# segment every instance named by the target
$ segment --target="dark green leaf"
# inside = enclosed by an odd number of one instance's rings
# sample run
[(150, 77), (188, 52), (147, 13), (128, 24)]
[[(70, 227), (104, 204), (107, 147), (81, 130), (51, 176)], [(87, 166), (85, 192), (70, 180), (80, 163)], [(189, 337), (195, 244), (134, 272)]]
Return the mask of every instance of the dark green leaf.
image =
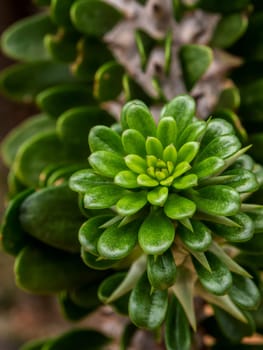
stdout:
[(189, 350), (191, 346), (191, 335), (189, 323), (185, 315), (184, 311), (182, 307), (176, 298), (172, 295), (172, 300), (170, 301), (167, 315), (165, 333), (165, 344), (167, 350)]
[(212, 253), (206, 251), (206, 257), (208, 261), (209, 265), (211, 269), (211, 272), (201, 265), (197, 260), (193, 260), (195, 268), (201, 283), (206, 290), (216, 295), (223, 295), (227, 293), (230, 288), (232, 284), (232, 276), (225, 264), (224, 264)]
[(65, 27), (71, 29), (72, 25), (70, 17), (70, 9), (75, 0), (52, 0), (51, 2), (50, 11), (50, 15), (52, 19), (56, 24), (57, 26), (61, 27)]
[(249, 278), (234, 274), (233, 275), (233, 283), (231, 288), (229, 292), (229, 295), (232, 300), (237, 305), (241, 308), (247, 310), (251, 310), (256, 309), (259, 305), (261, 297), (260, 294), (259, 290), (254, 282)]
[(107, 151), (114, 152), (122, 154), (124, 152), (121, 140), (121, 138), (118, 133), (110, 128), (105, 126), (98, 125), (94, 127), (90, 130), (89, 137), (89, 144), (91, 151), (91, 152), (102, 151)]
[(239, 194), (235, 190), (230, 187), (223, 185), (212, 185), (210, 186), (204, 187), (193, 193), (192, 196), (196, 204), (198, 210), (212, 215), (227, 216), (235, 215), (239, 211), (241, 202)]
[(26, 185), (29, 187), (37, 187), (39, 183), (39, 175), (46, 166), (55, 165), (75, 163), (84, 160), (83, 158), (79, 158), (79, 154), (70, 154), (64, 145), (59, 140), (56, 133), (52, 131), (48, 132), (39, 133), (23, 143), (18, 152), (14, 163), (16, 176)]
[(195, 220), (191, 220), (191, 224), (193, 229), (192, 231), (181, 225), (179, 229), (178, 227), (178, 233), (185, 246), (194, 251), (203, 252), (201, 251), (206, 251), (210, 245), (212, 241), (211, 230), (200, 221)]
[(82, 319), (88, 315), (88, 314), (94, 310), (86, 308), (85, 308), (75, 304), (71, 299), (68, 292), (66, 291), (62, 291), (58, 297), (59, 307), (60, 305), (60, 311), (65, 319), (69, 320), (70, 321), (78, 321)]
[(136, 154), (140, 156), (145, 156), (146, 152), (145, 147), (145, 139), (142, 135), (141, 133), (136, 130), (132, 129), (128, 129), (123, 132), (122, 137), (122, 142), (124, 149), (127, 154)]
[(37, 94), (51, 86), (60, 84), (71, 83), (75, 81), (74, 77), (70, 73), (68, 65), (54, 62), (40, 62), (25, 63), (14, 65), (1, 72), (0, 79), (0, 90), (9, 97), (26, 103), (34, 102), (33, 101)]
[(79, 241), (84, 250), (94, 255), (98, 255), (97, 246), (98, 240), (102, 233), (103, 233), (104, 229), (99, 227), (102, 225), (110, 219), (112, 218), (112, 216), (106, 215), (99, 215), (91, 218), (82, 225), (79, 230)]
[(167, 216), (172, 219), (179, 220), (185, 219), (186, 218), (192, 217), (196, 210), (196, 206), (195, 203), (187, 198), (178, 195), (174, 193), (169, 195), (167, 200), (164, 206), (164, 211)]
[(100, 209), (109, 208), (117, 203), (118, 200), (126, 193), (125, 190), (114, 184), (109, 184), (101, 185), (103, 184), (99, 184), (95, 186), (92, 186), (86, 189), (84, 199), (84, 204), (85, 208), (90, 209)]
[(40, 294), (46, 294), (55, 293), (89, 283), (93, 283), (100, 280), (104, 275), (96, 271), (90, 269), (84, 265), (78, 255), (66, 253), (56, 249), (43, 246), (36, 247), (32, 246), (27, 246), (21, 250), (15, 261), (15, 276), (17, 285), (24, 290)]
[(100, 259), (96, 256), (86, 251), (82, 248), (81, 251), (81, 257), (83, 261), (87, 266), (93, 270), (107, 270), (113, 267), (116, 263), (116, 261), (112, 260), (104, 259)]
[(123, 196), (116, 204), (116, 210), (119, 215), (124, 216), (129, 216), (135, 214), (145, 206), (147, 202), (147, 194), (144, 190), (140, 192), (133, 192)]
[(1, 150), (3, 159), (6, 165), (10, 167), (13, 162), (18, 151), (22, 144), (26, 141), (31, 137), (35, 135), (40, 131), (44, 131), (55, 130), (55, 125), (54, 121), (50, 119), (47, 115), (43, 114), (39, 114), (30, 118), (23, 122), (9, 133), (2, 142)]
[(233, 14), (222, 17), (220, 21), (219, 21), (215, 30), (211, 41), (211, 45), (215, 47), (222, 48), (227, 48), (233, 44), (243, 35), (247, 28), (248, 23), (248, 19), (244, 14), (238, 13)]
[(62, 113), (72, 108), (94, 104), (93, 98), (91, 95), (91, 91), (86, 87), (82, 85), (78, 84), (66, 85), (60, 85), (52, 87), (40, 92), (37, 96), (37, 104), (50, 116), (54, 118), (58, 118)]
[(199, 7), (203, 8), (205, 10), (213, 12), (219, 12), (226, 13), (237, 12), (247, 7), (250, 1), (248, 0), (232, 0), (230, 4), (228, 0), (223, 0), (219, 2), (216, 0), (199, 0), (198, 3)]
[(190, 44), (182, 46), (179, 53), (186, 87), (189, 92), (193, 87), (204, 74), (207, 70), (211, 63), (213, 59), (213, 53), (211, 49), (207, 46), (201, 45)]
[(147, 275), (153, 289), (159, 289), (164, 290), (168, 288), (174, 284), (176, 280), (176, 266), (173, 255), (172, 250), (168, 250), (156, 258), (152, 255), (148, 255), (147, 266)]
[(24, 246), (28, 243), (29, 237), (27, 237), (27, 234), (22, 228), (19, 216), (21, 206), (25, 199), (33, 193), (33, 190), (27, 189), (16, 196), (13, 200), (9, 202), (4, 214), (1, 229), (1, 243), (4, 250), (8, 253), (12, 255), (17, 255)]
[(102, 102), (116, 99), (122, 90), (122, 79), (124, 72), (124, 68), (119, 64), (115, 61), (110, 61), (101, 66), (97, 71), (95, 75), (94, 90), (94, 95), (98, 100)]
[(250, 218), (249, 216), (244, 213), (240, 212), (230, 218), (240, 226), (238, 227), (228, 227), (222, 224), (211, 224), (211, 229), (212, 227), (213, 232), (231, 242), (245, 242), (249, 240), (253, 237), (254, 233), (254, 226), (253, 222)]
[[(238, 320), (223, 310), (215, 306), (213, 306), (215, 312), (215, 316), (219, 326), (221, 330), (225, 337), (229, 339), (232, 343), (237, 344), (241, 341), (243, 337), (250, 336), (254, 333), (254, 326), (252, 317), (246, 317), (248, 322), (249, 323), (245, 323)], [(240, 343), (238, 346), (240, 350), (241, 348)], [(248, 314), (244, 315), (248, 316)]]
[(133, 323), (138, 327), (153, 330), (161, 325), (165, 318), (168, 305), (168, 295), (167, 290), (165, 291), (156, 290), (151, 293), (151, 286), (148, 281), (146, 272), (141, 278), (135, 287), (132, 291), (129, 302), (129, 315)]
[(221, 118), (215, 118), (210, 121), (209, 121), (205, 132), (203, 138), (202, 136), (201, 146), (203, 147), (211, 142), (214, 138), (230, 134), (234, 134), (234, 129), (232, 125), (228, 122)]
[(151, 212), (142, 224), (139, 230), (139, 234), (138, 238), (139, 240), (139, 244), (146, 254), (155, 255), (159, 255), (164, 253), (172, 244), (174, 240), (175, 230), (174, 226), (171, 220), (163, 214), (162, 210), (160, 210)]
[(225, 163), (221, 158), (217, 157), (211, 156), (198, 163), (194, 165), (192, 169), (194, 173), (198, 176), (199, 179), (203, 179), (209, 177), (218, 173), (224, 168), (225, 164)]
[(78, 231), (84, 219), (79, 210), (78, 204), (77, 195), (69, 189), (67, 185), (62, 185), (48, 188), (37, 191), (25, 199), (20, 208), (20, 220), (23, 230), (35, 238), (53, 247), (72, 252), (79, 252)]
[(175, 119), (178, 129), (178, 136), (192, 120), (194, 116), (195, 112), (195, 102), (192, 97), (191, 97), (187, 95), (180, 95), (175, 98), (166, 105), (162, 111), (161, 116), (161, 118), (166, 117), (172, 117)]
[(1, 47), (4, 53), (8, 56), (12, 58), (28, 62), (43, 60), (48, 60), (50, 57), (43, 44), (43, 40), (45, 35), (49, 33), (54, 33), (56, 28), (50, 19), (49, 15), (45, 13), (41, 13), (21, 20), (17, 22), (8, 28), (2, 35), (1, 43)]
[(118, 222), (112, 225), (103, 232), (98, 241), (97, 249), (100, 255), (105, 259), (118, 260), (123, 258), (130, 254), (135, 247), (137, 243), (139, 221), (133, 221), (127, 225), (120, 227)]
[(97, 174), (91, 169), (86, 169), (78, 171), (72, 175), (69, 184), (70, 188), (74, 191), (84, 193), (94, 186), (100, 186), (112, 184), (112, 181), (109, 179)]
[(81, 32), (88, 35), (93, 36), (101, 37), (113, 28), (122, 17), (121, 13), (117, 9), (111, 5), (102, 0), (81, 0), (76, 2), (75, 2), (71, 8), (71, 18), (76, 28)]
[(113, 152), (107, 151), (98, 151), (93, 153), (92, 153), (89, 158), (90, 165), (101, 175), (114, 178), (120, 171), (127, 170), (127, 168), (123, 158), (118, 154)]

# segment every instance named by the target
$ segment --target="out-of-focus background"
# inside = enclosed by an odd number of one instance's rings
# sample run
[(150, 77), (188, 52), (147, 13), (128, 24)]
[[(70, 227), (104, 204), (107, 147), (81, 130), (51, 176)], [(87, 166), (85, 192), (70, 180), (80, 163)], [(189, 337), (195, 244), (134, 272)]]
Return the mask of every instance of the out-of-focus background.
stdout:
[[(58, 334), (60, 330), (69, 328), (69, 323), (63, 320), (59, 314), (57, 305), (53, 298), (30, 295), (16, 288), (13, 277), (13, 265), (14, 259), (0, 250), (0, 350), (18, 350), (22, 344), (29, 339)], [(0, 94), (0, 140), (2, 141), (4, 137), (14, 126), (22, 121), (28, 116), (34, 114), (35, 110), (34, 106), (19, 104), (9, 100)], [(21, 18), (28, 16), (33, 13), (35, 9), (30, 0), (0, 0), (0, 34), (10, 25)], [(7, 170), (0, 160), (0, 217), (2, 218), (6, 192), (6, 180)], [(7, 59), (0, 51), (0, 70), (13, 63), (10, 59)]]

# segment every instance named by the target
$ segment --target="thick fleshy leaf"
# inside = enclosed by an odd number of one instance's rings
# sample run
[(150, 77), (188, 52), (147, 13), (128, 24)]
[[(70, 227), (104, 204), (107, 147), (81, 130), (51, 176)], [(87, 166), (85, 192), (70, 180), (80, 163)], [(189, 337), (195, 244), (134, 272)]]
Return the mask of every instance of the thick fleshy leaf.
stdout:
[(101, 186), (105, 185), (112, 184), (111, 180), (107, 178), (97, 174), (91, 169), (84, 169), (86, 170), (82, 170), (78, 171), (71, 176), (69, 184), (70, 188), (74, 191), (84, 193), (94, 186)]
[(117, 261), (106, 259), (101, 259), (94, 255), (84, 250), (84, 248), (81, 248), (81, 256), (83, 263), (93, 270), (99, 270), (104, 271), (102, 270), (107, 270), (115, 266), (116, 262)]
[(79, 211), (77, 195), (69, 189), (67, 185), (61, 185), (40, 190), (27, 197), (20, 207), (20, 220), (23, 230), (40, 241), (41, 241), (53, 247), (72, 252), (79, 252), (78, 230), (84, 220), (84, 218)]
[(100, 350), (104, 347), (109, 343), (110, 339), (104, 335), (96, 331), (87, 329), (74, 329), (52, 340), (48, 346), (46, 350), (70, 350), (74, 348), (77, 343), (79, 347), (84, 349), (88, 345), (93, 350)]
[(131, 129), (134, 129), (141, 133), (144, 137), (151, 136), (155, 136), (156, 132), (156, 127), (155, 122), (149, 110), (145, 104), (138, 100), (134, 100), (127, 103), (124, 107), (122, 111), (122, 123), (125, 128), (127, 128), (126, 125)]
[(192, 187), (197, 186), (198, 182), (198, 179), (197, 175), (193, 174), (190, 174), (183, 176), (176, 179), (175, 180), (172, 185), (175, 189), (182, 190), (187, 189)]
[(206, 251), (210, 245), (212, 241), (211, 230), (200, 221), (195, 220), (191, 220), (191, 224), (193, 229), (192, 231), (182, 226), (178, 229), (178, 233), (185, 246), (194, 251), (200, 251), (198, 252)]
[(39, 107), (46, 113), (53, 118), (57, 118), (64, 112), (72, 108), (94, 104), (94, 100), (89, 89), (81, 84), (69, 84), (65, 85), (60, 85), (51, 87), (40, 92), (36, 97), (36, 101)]
[(206, 121), (198, 120), (197, 121), (190, 123), (186, 126), (178, 136), (178, 139), (176, 145), (178, 148), (180, 147), (187, 142), (195, 141), (199, 142), (205, 132), (207, 125)]
[(234, 129), (232, 125), (228, 122), (223, 119), (219, 118), (215, 118), (209, 121), (204, 135), (201, 142), (202, 147), (203, 147), (211, 142), (214, 138), (234, 133)]
[(252, 210), (244, 210), (249, 217), (253, 220), (254, 228), (255, 233), (259, 233), (263, 232), (263, 208), (261, 207), (257, 208), (256, 208), (251, 211)]
[(149, 187), (155, 187), (159, 185), (159, 182), (146, 174), (142, 174), (137, 177), (137, 182), (140, 186)]
[(215, 138), (203, 148), (202, 147), (202, 142), (201, 145), (200, 152), (197, 157), (197, 161), (199, 162), (207, 158), (212, 157), (218, 157), (224, 159), (225, 159), (231, 156), (235, 153), (241, 148), (241, 144), (237, 137), (234, 135), (228, 134), (230, 135), (227, 135), (219, 136)]
[(177, 136), (177, 125), (175, 119), (172, 117), (167, 116), (161, 119), (158, 124), (157, 131), (157, 137), (161, 142), (164, 147), (176, 142)]
[(230, 216), (234, 215), (239, 211), (241, 202), (239, 194), (235, 190), (230, 187), (223, 185), (205, 186), (197, 191), (193, 192), (191, 196), (195, 202), (198, 210), (213, 215), (226, 216)]
[(245, 169), (239, 168), (231, 170), (224, 172), (224, 175), (230, 175), (234, 177), (228, 181), (226, 181), (226, 185), (233, 187), (234, 189), (240, 193), (247, 192), (253, 192), (257, 190), (259, 186), (255, 174), (250, 171)]
[[(98, 296), (100, 300), (104, 303), (108, 303), (109, 298), (114, 292), (118, 287), (118, 286), (122, 284), (126, 276), (126, 272), (119, 272), (121, 273), (116, 273), (105, 279), (104, 280), (100, 285), (98, 292)], [(128, 314), (128, 306), (129, 294), (126, 293), (126, 294), (120, 297), (116, 300), (113, 302), (113, 306), (118, 312), (119, 313), (126, 315)]]
[(196, 260), (193, 260), (195, 268), (201, 283), (206, 290), (216, 295), (225, 295), (230, 288), (232, 284), (232, 276), (225, 264), (224, 264), (213, 254), (207, 251), (206, 255), (209, 265), (211, 269), (211, 273)]
[(252, 310), (257, 308), (260, 302), (261, 296), (260, 297), (260, 292), (255, 283), (249, 278), (234, 274), (233, 275), (233, 283), (231, 288), (229, 292), (230, 297), (234, 302), (237, 305), (241, 308), (247, 310)]
[(137, 188), (139, 187), (139, 186), (137, 182), (137, 174), (129, 170), (125, 170), (120, 172), (115, 176), (114, 181), (114, 183), (124, 188), (130, 189)]
[[(77, 48), (77, 56), (75, 61), (71, 64), (70, 69), (74, 76), (83, 81), (83, 77), (87, 82), (91, 89), (93, 87), (94, 77), (98, 69), (107, 62), (112, 61), (113, 57), (111, 53), (104, 43), (99, 39), (95, 37), (87, 36), (82, 36), (78, 43)], [(92, 51), (92, 55), (90, 54)]]
[(124, 159), (126, 164), (129, 169), (138, 174), (140, 174), (146, 172), (146, 160), (141, 157), (135, 154), (129, 154)]
[(40, 114), (29, 118), (23, 122), (14, 129), (6, 136), (2, 142), (1, 149), (2, 156), (4, 161), (6, 165), (10, 167), (13, 162), (18, 151), (22, 144), (26, 141), (31, 137), (35, 135), (40, 131), (44, 131), (55, 130), (55, 122), (48, 117), (48, 116), (44, 114)]
[(16, 156), (14, 164), (15, 173), (22, 183), (30, 187), (37, 187), (39, 182), (39, 177), (42, 170), (47, 166), (76, 162), (80, 162), (84, 159), (77, 154), (70, 154), (65, 146), (60, 141), (54, 131), (47, 131), (42, 133), (37, 134), (22, 144)]
[(193, 160), (198, 152), (199, 148), (199, 143), (197, 142), (187, 142), (179, 149), (178, 154), (177, 163), (185, 161), (189, 163)]
[(182, 162), (177, 164), (174, 171), (172, 175), (173, 175), (174, 178), (178, 177), (182, 175), (186, 172), (191, 169), (191, 165), (186, 161), (184, 161)]
[(180, 95), (175, 98), (166, 105), (162, 111), (161, 116), (161, 118), (166, 117), (172, 117), (175, 119), (178, 129), (178, 133), (179, 135), (192, 120), (194, 116), (195, 112), (195, 102), (192, 97), (191, 97), (187, 95)]
[(176, 298), (172, 295), (172, 300), (170, 301), (167, 315), (165, 333), (165, 344), (167, 350), (186, 350), (190, 349), (191, 345), (191, 335), (189, 323), (186, 317), (183, 309), (181, 305)]
[(129, 154), (136, 154), (143, 157), (146, 155), (145, 144), (145, 139), (141, 133), (134, 129), (126, 129), (122, 134), (122, 141), (123, 147), (126, 153)]
[(249, 240), (253, 237), (254, 233), (254, 226), (253, 222), (249, 216), (244, 213), (240, 212), (230, 218), (235, 221), (239, 226), (240, 227), (226, 227), (225, 225), (221, 224), (211, 224), (210, 226), (213, 232), (218, 235), (224, 238), (228, 241), (233, 242), (244, 242)]
[(211, 49), (207, 46), (201, 45), (190, 44), (186, 45), (183, 45), (180, 50), (180, 59), (183, 71), (184, 78), (186, 87), (189, 92), (207, 70), (211, 63), (213, 58), (213, 53)]
[(47, 294), (54, 293), (67, 289), (71, 289), (84, 284), (93, 283), (102, 279), (104, 275), (96, 271), (90, 269), (84, 265), (78, 255), (63, 252), (59, 250), (45, 246), (26, 246), (18, 255), (15, 262), (15, 276), (17, 285), (23, 289), (35, 293)]
[(220, 21), (219, 21), (215, 30), (211, 41), (211, 45), (215, 47), (222, 48), (226, 48), (230, 46), (236, 42), (243, 34), (247, 30), (248, 21), (247, 17), (243, 14), (239, 13), (235, 13), (227, 16), (222, 17)]
[(140, 192), (133, 192), (126, 195), (121, 198), (116, 204), (116, 210), (119, 215), (124, 216), (128, 216), (132, 215), (136, 213), (144, 207), (147, 202), (147, 194), (144, 190)]
[(173, 224), (170, 219), (169, 219), (163, 214), (162, 210), (160, 210), (151, 212), (142, 224), (139, 230), (138, 238), (139, 240), (139, 244), (146, 254), (153, 255), (159, 255), (164, 253), (172, 244), (174, 240), (175, 233), (175, 229)]
[(165, 162), (171, 162), (172, 168), (174, 168), (174, 164), (176, 163), (177, 157), (177, 151), (174, 145), (173, 144), (169, 144), (171, 145), (166, 146), (163, 152), (163, 153), (162, 157)]
[(240, 93), (238, 88), (234, 86), (232, 87), (225, 88), (220, 94), (219, 97), (217, 104), (217, 110), (222, 111), (222, 110), (227, 111), (225, 110), (232, 112), (230, 111), (237, 110), (240, 106)]
[(167, 216), (172, 219), (179, 220), (181, 220), (187, 218), (192, 217), (196, 210), (196, 206), (195, 203), (187, 198), (180, 196), (176, 194), (170, 194), (164, 206), (164, 211)]
[(91, 218), (87, 221), (80, 227), (78, 235), (79, 241), (84, 250), (94, 255), (98, 255), (97, 246), (98, 240), (102, 233), (103, 233), (104, 229), (100, 227), (102, 225), (110, 219), (112, 218), (112, 216), (106, 215), (99, 215)]
[(254, 333), (255, 329), (255, 325), (251, 315), (247, 313), (244, 312), (245, 320), (246, 318), (246, 323), (238, 320), (233, 317), (223, 310), (215, 306), (213, 307), (214, 309), (215, 317), (221, 330), (225, 337), (231, 341), (232, 343), (236, 343), (236, 344), (240, 343), (243, 337), (250, 336)]
[(4, 250), (9, 254), (16, 256), (20, 251), (23, 247), (27, 245), (29, 238), (27, 234), (22, 228), (19, 216), (20, 212), (20, 208), (25, 199), (33, 193), (33, 189), (27, 189), (17, 195), (12, 201), (10, 201), (6, 209), (2, 220), (1, 233), (1, 243)]
[(41, 13), (27, 18), (19, 21), (14, 24), (7, 29), (2, 35), (1, 43), (1, 47), (4, 53), (9, 57), (27, 62), (33, 61), (46, 60), (50, 58), (50, 57), (43, 44), (43, 40), (45, 35), (49, 33), (53, 33), (56, 28), (50, 19), (49, 15), (45, 13)]
[(209, 177), (218, 173), (224, 168), (225, 164), (225, 162), (221, 158), (213, 156), (207, 158), (193, 166), (193, 172), (197, 175), (199, 179), (203, 179)]
[(163, 152), (163, 146), (159, 139), (154, 137), (147, 137), (145, 145), (146, 147), (146, 151), (148, 155), (153, 155), (159, 159), (161, 159)]
[(124, 72), (123, 66), (119, 64), (115, 61), (111, 61), (104, 64), (97, 70), (95, 75), (94, 90), (94, 95), (100, 102), (112, 100), (116, 99), (122, 90), (122, 80)]
[(74, 3), (71, 9), (71, 18), (75, 27), (81, 32), (87, 35), (100, 37), (102, 36), (113, 28), (117, 22), (121, 20), (122, 16), (120, 12), (116, 8), (102, 0), (82, 0)]
[(157, 328), (161, 325), (165, 318), (168, 305), (168, 295), (167, 290), (164, 291), (158, 290), (151, 292), (151, 286), (145, 273), (141, 278), (135, 287), (132, 291), (129, 302), (129, 315), (133, 323), (138, 327), (153, 330)]
[(9, 97), (26, 103), (33, 102), (38, 93), (51, 86), (60, 84), (71, 83), (76, 81), (70, 72), (68, 65), (50, 61), (40, 61), (36, 62), (17, 64), (10, 67), (1, 72), (0, 79), (0, 90)]
[(168, 188), (166, 187), (160, 186), (162, 187), (158, 187), (149, 192), (148, 193), (147, 198), (149, 202), (153, 205), (159, 206), (163, 206), (166, 201), (168, 197)]
[(109, 177), (114, 178), (116, 174), (123, 170), (127, 170), (127, 168), (123, 158), (119, 155), (113, 152), (107, 151), (99, 151), (92, 153), (89, 158), (89, 162), (90, 164), (94, 169), (96, 171), (101, 175)]
[[(88, 137), (91, 128), (99, 123), (108, 125), (112, 124), (114, 120), (112, 116), (105, 111), (97, 107), (88, 106), (86, 107), (77, 107), (70, 109), (62, 114), (58, 119), (57, 124), (57, 133), (61, 140), (78, 154), (84, 156), (82, 157), (86, 159), (89, 154), (89, 146), (95, 146), (90, 141)], [(106, 145), (105, 150), (112, 151), (106, 148)]]
[(174, 284), (176, 280), (176, 266), (173, 255), (171, 250), (168, 250), (161, 255), (156, 258), (152, 255), (148, 255), (147, 266), (147, 275), (153, 289), (159, 289), (164, 290), (168, 288)]
[[(263, 250), (263, 237), (262, 233), (257, 233), (249, 240), (245, 242), (241, 243), (235, 243), (235, 247), (236, 246), (243, 251), (245, 251), (251, 254), (261, 254)], [(251, 265), (253, 262), (254, 261), (251, 261)]]
[(100, 302), (97, 295), (97, 291), (98, 289), (99, 283), (95, 283), (93, 284), (87, 284), (73, 289), (69, 291), (68, 290), (68, 295), (71, 301), (77, 306), (79, 306), (90, 310), (96, 308), (100, 305)]
[(119, 223), (116, 223), (107, 228), (99, 238), (97, 248), (99, 253), (103, 258), (113, 260), (118, 260), (123, 258), (130, 254), (134, 248), (137, 243), (138, 231), (139, 224), (138, 221), (135, 221), (126, 226), (119, 227)]
[(119, 199), (124, 195), (126, 194), (126, 191), (118, 186), (114, 184), (104, 184), (106, 185), (98, 184), (100, 185), (93, 186), (86, 189), (84, 199), (84, 204), (85, 208), (90, 209), (101, 209), (108, 208), (116, 204)]
[(73, 31), (68, 31), (63, 28), (59, 28), (57, 32), (53, 35), (46, 35), (44, 39), (44, 43), (46, 48), (53, 60), (61, 62), (70, 63), (76, 59), (77, 55), (77, 44), (80, 38), (80, 33)]
[(118, 133), (111, 129), (111, 128), (104, 126), (98, 125), (91, 129), (91, 130), (89, 134), (89, 145), (92, 152), (94, 152), (102, 150), (114, 152), (119, 153), (123, 153), (123, 149), (122, 145), (121, 138)]
[(211, 246), (210, 244), (209, 250), (214, 254), (227, 266), (229, 270), (239, 275), (246, 277), (251, 278), (251, 275), (240, 265), (228, 255), (227, 251), (225, 251), (223, 247), (222, 247), (214, 241), (212, 241)]
[(70, 9), (72, 5), (74, 2), (74, 0), (52, 0), (51, 2), (50, 11), (50, 15), (52, 19), (56, 24), (57, 26), (61, 27), (65, 27), (71, 29), (73, 27), (71, 22), (70, 15)]

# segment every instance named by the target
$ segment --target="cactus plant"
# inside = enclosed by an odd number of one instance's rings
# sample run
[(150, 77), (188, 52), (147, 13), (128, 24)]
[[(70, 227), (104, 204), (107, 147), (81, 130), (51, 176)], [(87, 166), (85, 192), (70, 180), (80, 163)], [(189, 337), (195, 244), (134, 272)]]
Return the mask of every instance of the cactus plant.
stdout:
[[(10, 170), (8, 182), (10, 200), (2, 224), (2, 247), (15, 257), (15, 276), (18, 286), (33, 293), (56, 294), (64, 315), (72, 321), (81, 319), (103, 303), (109, 303), (116, 311), (128, 316), (132, 323), (124, 331), (120, 346), (126, 350), (137, 328), (152, 330), (166, 349), (215, 348), (253, 348), (239, 343), (242, 339), (262, 330), (261, 308), (262, 232), (262, 156), (259, 151), (263, 139), (259, 128), (262, 124), (261, 105), (261, 29), (262, 6), (257, 0), (215, 1), (178, 1), (38, 0), (37, 4), (44, 7), (41, 13), (12, 25), (2, 36), (2, 49), (8, 56), (23, 61), (0, 73), (0, 86), (3, 93), (21, 102), (35, 102), (41, 111), (16, 129), (4, 140), (2, 148), (3, 159)], [(58, 338), (26, 345), (24, 349), (72, 349), (77, 338), (80, 346), (95, 349), (103, 347), (108, 339), (89, 330), (77, 330)], [(213, 336), (214, 346), (208, 347), (201, 335)], [(204, 312), (208, 304), (213, 306), (211, 317)], [(164, 324), (164, 337), (159, 334)], [(95, 340), (93, 346), (87, 338)]]

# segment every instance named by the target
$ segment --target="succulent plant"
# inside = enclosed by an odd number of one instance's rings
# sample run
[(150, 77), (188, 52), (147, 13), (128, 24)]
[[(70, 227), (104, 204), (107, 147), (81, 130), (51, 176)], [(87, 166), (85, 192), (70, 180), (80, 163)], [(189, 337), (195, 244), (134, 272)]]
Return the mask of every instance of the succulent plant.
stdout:
[[(147, 106), (140, 101), (131, 101), (123, 107), (120, 127), (116, 130), (103, 126), (96, 126), (90, 130), (89, 141), (91, 152), (89, 159), (91, 168), (77, 172), (70, 179), (70, 188), (81, 194), (84, 208), (98, 211), (80, 227), (79, 238), (82, 248), (82, 259), (89, 267), (101, 270), (129, 266), (127, 274), (117, 273), (104, 280), (99, 289), (99, 295), (102, 301), (110, 303), (130, 292), (128, 312), (129, 316), (136, 326), (154, 330), (166, 320), (166, 347), (173, 349), (178, 340), (173, 334), (174, 318), (177, 313), (180, 325), (187, 328), (187, 342), (190, 338), (188, 323), (196, 330), (196, 319), (193, 302), (195, 293), (211, 303), (219, 306), (239, 320), (247, 322), (242, 310), (258, 307), (260, 294), (250, 275), (232, 259), (237, 252), (232, 247), (237, 243), (249, 241), (254, 236), (254, 225), (250, 214), (261, 206), (243, 203), (248, 196), (259, 188), (262, 171), (249, 156), (243, 156), (249, 147), (242, 148), (231, 124), (222, 119), (212, 118), (206, 122), (195, 119), (195, 103), (191, 97), (182, 94), (164, 106), (157, 126)], [(251, 297), (251, 306), (245, 305), (237, 293), (246, 285), (244, 293)], [(250, 167), (242, 167), (243, 159), (250, 163)], [(100, 211), (106, 209), (111, 210), (106, 215)], [(229, 249), (230, 255), (225, 252)]]
[[(122, 350), (128, 347), (137, 327), (151, 329), (158, 335), (161, 324), (165, 323), (165, 345), (167, 349), (190, 349), (192, 341), (194, 348), (209, 347), (197, 336), (207, 334), (215, 339), (213, 349), (230, 348), (251, 349), (250, 345), (241, 345), (242, 338), (263, 330), (262, 305), (258, 306), (262, 292), (262, 210), (263, 198), (262, 185), (263, 181), (262, 168), (257, 162), (262, 163), (262, 65), (262, 4), (257, 0), (214, 1), (100, 0), (35, 0), (42, 8), (40, 13), (16, 23), (2, 35), (2, 49), (9, 56), (21, 61), (0, 73), (0, 88), (4, 94), (18, 101), (36, 103), (42, 113), (29, 119), (8, 135), (2, 146), (3, 160), (9, 168), (9, 202), (3, 221), (1, 237), (4, 250), (15, 257), (15, 276), (18, 286), (32, 293), (57, 294), (63, 315), (71, 320), (81, 319), (103, 303), (109, 303), (120, 313), (127, 314), (135, 325), (127, 324), (121, 342)], [(92, 336), (94, 349), (103, 347), (107, 339), (91, 331), (77, 330), (57, 338), (26, 346), (26, 350), (33, 348), (64, 349), (65, 341), (71, 348), (78, 338), (79, 346), (86, 346), (88, 338)], [(214, 313), (209, 317), (204, 311), (207, 304), (213, 306)]]

